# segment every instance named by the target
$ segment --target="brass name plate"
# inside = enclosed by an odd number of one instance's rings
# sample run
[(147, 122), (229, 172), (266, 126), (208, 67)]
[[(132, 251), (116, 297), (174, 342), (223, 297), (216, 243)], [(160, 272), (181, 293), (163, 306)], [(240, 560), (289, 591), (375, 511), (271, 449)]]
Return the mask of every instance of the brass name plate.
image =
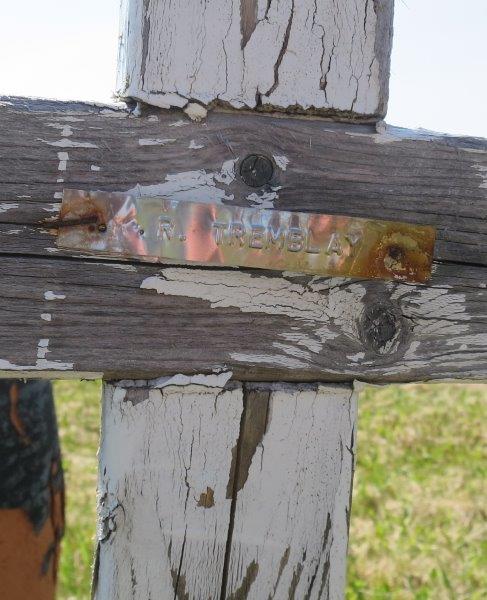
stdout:
[(388, 279), (423, 283), (430, 278), (436, 230), (432, 227), (352, 217), (240, 207), (220, 204), (170, 200), (159, 197), (138, 198), (128, 194), (65, 190), (60, 214), (58, 247), (114, 257), (135, 258), (156, 262), (166, 259), (172, 262), (186, 262), (208, 265), (259, 268), (319, 275)]

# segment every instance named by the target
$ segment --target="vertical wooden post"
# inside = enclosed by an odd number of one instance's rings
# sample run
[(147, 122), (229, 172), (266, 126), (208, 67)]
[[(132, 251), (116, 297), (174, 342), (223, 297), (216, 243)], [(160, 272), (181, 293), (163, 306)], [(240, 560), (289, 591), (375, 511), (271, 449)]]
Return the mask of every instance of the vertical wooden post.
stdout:
[(198, 384), (172, 385), (162, 388), (106, 385), (104, 393), (99, 491), (99, 552), (96, 589), (97, 599), (114, 598), (340, 598), (344, 588), (346, 557), (356, 426), (356, 406), (350, 387), (313, 384), (244, 384), (233, 382), (223, 385), (217, 376), (200, 376)]
[[(113, 598), (191, 599), (338, 598), (343, 597), (357, 411), (350, 386), (235, 382), (221, 375), (176, 376), (157, 382), (127, 382), (105, 386), (100, 460), (99, 547), (95, 592), (98, 600)], [(201, 2), (128, 0), (123, 18), (119, 72), (120, 96), (164, 108), (179, 107), (192, 119), (204, 119), (207, 109), (216, 108), (287, 112), (375, 122), (385, 115), (392, 27), (393, 0), (345, 0), (339, 3), (328, 0), (205, 0)], [(299, 354), (281, 360), (280, 372), (292, 372)], [(270, 356), (254, 357), (256, 368), (245, 375), (250, 382), (259, 375), (258, 362), (271, 360)], [(210, 344), (217, 323), (209, 322), (205, 334)], [(265, 182), (246, 182), (242, 181), (266, 193)], [(288, 159), (284, 156), (273, 158), (285, 170)], [(232, 166), (239, 160), (227, 144)], [(160, 144), (175, 141), (152, 139), (143, 143)], [(191, 200), (194, 187), (180, 197)], [(259, 152), (254, 143), (246, 153)], [(208, 363), (205, 373), (211, 373), (215, 366)]]

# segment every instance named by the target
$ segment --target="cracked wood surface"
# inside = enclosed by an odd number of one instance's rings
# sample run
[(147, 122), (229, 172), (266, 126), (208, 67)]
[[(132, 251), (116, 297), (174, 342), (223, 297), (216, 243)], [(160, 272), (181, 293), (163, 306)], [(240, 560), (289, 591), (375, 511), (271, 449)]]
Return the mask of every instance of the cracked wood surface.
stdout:
[[(205, 123), (193, 124), (180, 112), (162, 111), (138, 119), (125, 111), (87, 105), (11, 98), (0, 109), (0, 123), (3, 133), (0, 143), (0, 227), (1, 253), (63, 255), (55, 247), (55, 233), (43, 221), (57, 218), (63, 187), (112, 191), (131, 191), (141, 195), (161, 195), (175, 199), (221, 202), (243, 206), (257, 206), (394, 220), (435, 226), (439, 230), (434, 258), (441, 261), (487, 265), (487, 141), (482, 139), (447, 136), (383, 126), (378, 134), (373, 126), (340, 124), (322, 120), (281, 118), (259, 115), (210, 113)], [(261, 188), (249, 188), (238, 175), (240, 161), (250, 153), (263, 153), (275, 162), (274, 176), (270, 184)]]
[[(176, 372), (193, 373), (229, 369), (245, 380), (310, 380), (359, 378), (371, 381), (407, 381), (450, 377), (483, 379), (486, 375), (487, 327), (486, 251), (487, 235), (486, 141), (380, 127), (380, 134), (370, 125), (346, 125), (317, 120), (211, 113), (205, 123), (193, 124), (179, 112), (165, 111), (135, 118), (125, 111), (101, 106), (8, 98), (0, 109), (3, 134), (0, 144), (0, 308), (5, 317), (1, 322), (0, 372), (54, 377), (72, 375), (148, 378)], [(57, 219), (63, 186), (163, 195), (174, 198), (391, 219), (435, 225), (438, 231), (433, 278), (428, 286), (355, 280), (315, 278), (247, 270), (209, 269), (106, 262), (57, 249), (55, 231), (46, 220)], [(246, 187), (238, 175), (239, 161), (252, 151), (266, 154), (276, 162), (272, 184), (259, 190)]]
[[(229, 390), (204, 385), (170, 386), (163, 389), (139, 388), (128, 389), (106, 385), (104, 390), (98, 489), (99, 498), (98, 557), (95, 589), (98, 600), (135, 598), (154, 599), (217, 598), (221, 588), (230, 516), (231, 500), (226, 498), (226, 476), (230, 470), (233, 446), (237, 443), (242, 409), (242, 387), (234, 384)], [(201, 502), (201, 495), (208, 497), (210, 489), (212, 502)]]
[[(226, 598), (247, 599), (276, 598), (341, 599), (344, 594), (349, 515), (355, 452), (356, 403), (350, 388), (316, 385), (250, 385), (246, 386), (245, 412), (241, 432), (241, 451), (239, 463), (244, 476), (239, 472), (228, 566)], [(243, 453), (247, 439), (252, 452)]]
[(141, 382), (105, 384), (100, 455), (98, 553), (95, 581), (96, 598), (152, 598), (156, 600), (198, 598), (256, 599), (267, 598), (341, 598), (343, 594), (355, 442), (356, 402), (349, 386), (269, 384), (251, 385), (200, 377), (197, 383), (185, 385), (178, 378), (146, 387)]
[(384, 282), (285, 276), (252, 271), (197, 269), (55, 259), (3, 256), (0, 262), (0, 310), (4, 318), (0, 322), (0, 373), (20, 376), (134, 378), (150, 379), (164, 374), (230, 371), (244, 380), (326, 380), (411, 381), (452, 377), (478, 379), (487, 377), (487, 296), (485, 269), (439, 265), (429, 287)]
[(206, 105), (221, 104), (239, 108), (319, 113), (342, 118), (378, 119), (386, 113), (394, 0), (230, 0), (170, 1), (127, 0), (123, 3), (119, 62), (119, 95), (162, 107), (183, 107), (192, 100)]

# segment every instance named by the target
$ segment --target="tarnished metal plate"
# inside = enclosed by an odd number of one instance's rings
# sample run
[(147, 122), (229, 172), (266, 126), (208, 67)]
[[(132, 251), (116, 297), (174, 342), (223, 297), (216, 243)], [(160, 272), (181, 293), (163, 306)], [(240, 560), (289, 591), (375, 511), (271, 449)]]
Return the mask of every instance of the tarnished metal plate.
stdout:
[(240, 207), (219, 204), (169, 200), (164, 198), (138, 198), (128, 194), (65, 190), (60, 215), (58, 243), (59, 247), (115, 257), (138, 258), (155, 262), (189, 262), (208, 265), (249, 267), (323, 275), (389, 279), (424, 283), (430, 277), (436, 230), (432, 227), (351, 217)]

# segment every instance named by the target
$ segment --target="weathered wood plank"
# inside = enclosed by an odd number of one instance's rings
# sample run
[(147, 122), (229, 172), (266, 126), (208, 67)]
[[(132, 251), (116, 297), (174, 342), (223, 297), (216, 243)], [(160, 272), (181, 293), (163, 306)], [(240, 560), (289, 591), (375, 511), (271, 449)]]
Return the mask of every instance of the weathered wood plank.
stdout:
[[(315, 385), (303, 386), (261, 385), (248, 385), (241, 441), (242, 447), (235, 496), (236, 501), (228, 566), (226, 598), (268, 599), (275, 598), (341, 599), (345, 588), (345, 574), (351, 494), (355, 451), (356, 403), (350, 388)], [(247, 452), (242, 452), (248, 439)]]
[(119, 60), (119, 91), (120, 95), (164, 107), (174, 106), (183, 107), (192, 101), (259, 110), (284, 110), (298, 112), (311, 112), (349, 118), (377, 118), (385, 115), (388, 92), (389, 64), (392, 35), (393, 0), (340, 0), (285, 0), (280, 2), (267, 0), (206, 0), (202, 2), (125, 0), (122, 15), (122, 36)]
[(222, 389), (228, 376), (208, 378), (199, 378), (200, 384), (171, 385), (157, 389), (105, 386), (103, 405), (99, 475), (99, 500), (98, 557), (95, 575), (94, 596), (101, 600), (112, 598), (129, 599), (217, 598), (221, 588), (230, 516), (231, 500), (226, 498), (226, 487), (232, 459), (232, 448), (237, 445), (242, 409), (242, 387), (233, 383), (229, 389)]
[[(165, 110), (136, 119), (126, 111), (90, 105), (10, 99), (0, 110), (3, 133), (0, 146), (0, 308), (7, 317), (0, 324), (3, 341), (0, 370), (33, 376), (99, 375), (148, 379), (171, 372), (195, 373), (230, 369), (243, 380), (310, 380), (363, 378), (372, 381), (399, 381), (451, 377), (486, 377), (486, 270), (475, 265), (487, 265), (487, 188), (485, 182), (487, 147), (486, 141), (388, 129), (377, 132), (370, 126), (241, 114), (211, 113), (204, 124), (190, 123), (183, 114)], [(63, 186), (122, 191), (132, 189), (141, 194), (163, 194), (171, 198), (207, 200), (308, 211), (394, 219), (436, 225), (440, 233), (435, 253), (438, 262), (431, 285), (422, 287), (372, 282), (318, 279), (247, 271), (196, 269), (99, 262), (73, 254), (68, 258), (55, 247), (55, 232), (45, 222), (56, 218)], [(257, 190), (247, 187), (238, 175), (238, 161), (252, 151), (267, 154), (276, 162), (273, 182)], [(208, 329), (214, 334), (208, 345)]]
[(3, 256), (0, 261), (0, 334), (0, 372), (31, 376), (65, 377), (75, 375), (147, 379), (178, 372), (187, 374), (228, 370), (245, 380), (329, 380), (408, 381), (451, 377), (481, 379), (487, 376), (487, 276), (486, 268), (439, 264), (428, 287), (377, 281), (317, 278), (263, 272), (155, 266), (74, 260)]
[[(44, 249), (55, 247), (54, 233), (47, 232), (41, 221), (56, 217), (63, 187), (124, 191), (133, 190), (143, 195), (158, 194), (180, 199), (221, 201), (238, 205), (258, 205), (285, 209), (362, 216), (434, 225), (439, 229), (435, 259), (487, 265), (487, 141), (478, 139), (450, 137), (388, 128), (378, 134), (372, 126), (339, 124), (319, 120), (279, 118), (241, 114), (211, 113), (204, 124), (190, 123), (184, 115), (167, 111), (141, 118), (106, 108), (37, 101), (33, 104), (12, 98), (13, 105), (0, 108), (0, 123), (4, 133), (0, 142), (0, 222), (2, 229), (0, 253), (50, 253)], [(273, 180), (261, 189), (248, 188), (238, 176), (239, 161), (252, 152), (265, 153), (276, 162)]]
[(94, 586), (96, 598), (134, 598), (160, 600), (179, 598), (281, 598), (285, 597), (340, 598), (343, 593), (355, 438), (356, 408), (350, 387), (278, 384), (259, 387), (226, 382), (228, 375), (198, 376), (191, 382), (178, 375), (148, 388), (140, 382), (120, 382), (116, 386), (106, 385), (104, 392), (99, 482), (99, 544)]

